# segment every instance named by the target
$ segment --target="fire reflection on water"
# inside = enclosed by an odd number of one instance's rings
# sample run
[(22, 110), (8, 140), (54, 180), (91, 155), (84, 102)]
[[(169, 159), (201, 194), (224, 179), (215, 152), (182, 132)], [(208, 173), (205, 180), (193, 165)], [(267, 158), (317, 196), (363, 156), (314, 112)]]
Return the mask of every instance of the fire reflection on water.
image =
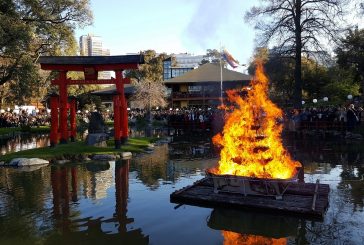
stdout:
[(224, 238), (224, 245), (283, 245), (287, 244), (287, 239), (285, 238), (277, 238), (279, 239), (265, 237), (256, 235), (251, 235), (241, 234), (229, 231), (222, 231), (222, 234)]

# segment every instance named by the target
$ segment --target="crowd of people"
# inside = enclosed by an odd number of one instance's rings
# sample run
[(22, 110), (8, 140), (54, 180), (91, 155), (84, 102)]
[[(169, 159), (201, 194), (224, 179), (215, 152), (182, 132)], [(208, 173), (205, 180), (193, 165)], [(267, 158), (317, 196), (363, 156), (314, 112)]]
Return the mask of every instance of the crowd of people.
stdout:
[(292, 110), (286, 113), (288, 121), (288, 125), (287, 127), (289, 131), (306, 130), (320, 129), (327, 130), (332, 130), (347, 131), (352, 132), (356, 126), (361, 124), (364, 119), (364, 112), (362, 108), (354, 105), (355, 104), (349, 104), (347, 107), (343, 106), (334, 107), (332, 106), (316, 108), (307, 108), (300, 110)]
[[(329, 130), (351, 131), (364, 120), (364, 110), (360, 107), (354, 106), (353, 103), (346, 107), (342, 106), (335, 107), (331, 106), (315, 108), (306, 108), (299, 110), (296, 109), (285, 111), (285, 118), (282, 120), (286, 123), (285, 128), (290, 131), (309, 130), (320, 129)], [(207, 129), (220, 128), (223, 121), (223, 112), (216, 108), (205, 107), (201, 108), (175, 108), (152, 110), (151, 113), (153, 120), (174, 128), (193, 129)], [(0, 113), (0, 127), (17, 127), (25, 125), (32, 126), (37, 126), (50, 125), (50, 113), (46, 110), (42, 110), (35, 112), (21, 111), (17, 113), (10, 111), (4, 111)], [(136, 109), (128, 110), (129, 122), (134, 123), (139, 120), (147, 118), (148, 114), (146, 110)], [(108, 110), (102, 113), (105, 120), (113, 120), (113, 112)], [(88, 113), (78, 111), (78, 116), (81, 120), (88, 122), (89, 111)]]
[(22, 110), (18, 112), (10, 111), (5, 111), (1, 113), (0, 114), (0, 127), (8, 127), (35, 126), (41, 126), (50, 125), (50, 117), (49, 112), (48, 114), (46, 110), (42, 110), (31, 112), (29, 112), (25, 110)]

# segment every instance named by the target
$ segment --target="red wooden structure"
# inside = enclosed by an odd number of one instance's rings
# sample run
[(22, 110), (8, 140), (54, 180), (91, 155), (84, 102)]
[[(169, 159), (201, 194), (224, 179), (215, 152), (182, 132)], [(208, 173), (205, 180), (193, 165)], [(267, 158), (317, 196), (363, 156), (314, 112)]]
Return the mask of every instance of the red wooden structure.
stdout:
[[(138, 65), (144, 63), (144, 59), (142, 55), (125, 55), (123, 56), (46, 56), (40, 57), (39, 62), (43, 70), (51, 70), (58, 71), (58, 78), (52, 81), (52, 85), (57, 85), (59, 88), (59, 95), (52, 95), (50, 100), (51, 114), (51, 129), (50, 138), (51, 146), (55, 146), (58, 142), (63, 143), (67, 143), (69, 139), (74, 140), (76, 136), (76, 102), (75, 98), (68, 98), (67, 93), (67, 85), (94, 84), (115, 84), (117, 92), (113, 97), (114, 105), (114, 130), (115, 148), (120, 148), (121, 143), (125, 142), (128, 137), (128, 126), (127, 105), (124, 93), (124, 84), (130, 83), (129, 79), (123, 77), (123, 70), (138, 69)], [(79, 71), (84, 72), (85, 80), (74, 80), (67, 78), (67, 71)], [(115, 71), (115, 78), (109, 79), (98, 79), (98, 71)]]

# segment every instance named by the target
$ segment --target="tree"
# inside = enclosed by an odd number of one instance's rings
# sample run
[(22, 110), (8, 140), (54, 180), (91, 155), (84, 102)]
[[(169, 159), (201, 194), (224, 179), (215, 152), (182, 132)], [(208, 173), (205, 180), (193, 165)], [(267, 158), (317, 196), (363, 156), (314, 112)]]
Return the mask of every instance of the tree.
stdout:
[(91, 23), (92, 17), (89, 6), (89, 0), (76, 0), (72, 1), (66, 0), (26, 0), (17, 1), (13, 0), (2, 0), (0, 4), (0, 86), (8, 82), (12, 85), (18, 100), (24, 100), (32, 95), (34, 88), (41, 79), (38, 72), (37, 60), (40, 55), (50, 55), (73, 54), (76, 49), (76, 42), (74, 38), (74, 29), (78, 26), (83, 26)]
[(164, 107), (167, 105), (166, 98), (167, 90), (163, 83), (161, 82), (142, 81), (134, 83), (135, 88), (135, 92), (131, 99), (131, 101), (133, 101), (135, 106), (142, 109), (146, 109), (150, 110), (150, 108), (155, 107)]
[(132, 99), (133, 101), (137, 103), (139, 107), (148, 109), (148, 111), (153, 107), (159, 106), (163, 108), (166, 104), (165, 100), (166, 88), (162, 83), (163, 77), (163, 62), (168, 56), (164, 53), (157, 55), (154, 50), (147, 50), (143, 52), (145, 64), (140, 65), (138, 70), (132, 70), (127, 72), (126, 76), (132, 78), (132, 83), (135, 87), (135, 94)]
[(324, 50), (322, 43), (320, 41), (324, 37), (328, 40), (335, 40), (339, 35), (338, 31), (339, 23), (339, 17), (343, 15), (342, 4), (343, 0), (264, 0), (265, 4), (259, 7), (254, 7), (247, 13), (245, 17), (247, 21), (255, 22), (255, 28), (262, 33), (260, 40), (262, 46), (266, 46), (270, 41), (277, 45), (276, 51), (282, 54), (289, 55), (295, 58), (294, 79), (294, 107), (299, 109), (302, 105), (302, 53), (308, 54), (317, 51)]
[(138, 107), (145, 108), (147, 109), (147, 117), (148, 123), (146, 135), (151, 137), (151, 120), (152, 122), (151, 107), (156, 106), (164, 107), (166, 104), (165, 98), (166, 94), (166, 88), (162, 82), (163, 80), (163, 62), (168, 56), (164, 53), (157, 55), (154, 50), (147, 50), (140, 53), (144, 55), (145, 64), (140, 65), (139, 70), (132, 70), (127, 72), (126, 76), (132, 79), (132, 83), (135, 87), (135, 94), (132, 99)]
[(345, 69), (351, 68), (353, 70), (355, 79), (361, 87), (362, 96), (364, 101), (364, 29), (359, 30), (357, 27), (353, 30), (349, 30), (348, 35), (342, 39), (339, 45), (335, 51), (337, 55), (337, 62), (339, 66)]
[[(347, 94), (358, 95), (357, 87), (358, 88), (354, 81), (352, 72), (348, 69), (341, 69), (338, 67), (333, 66), (328, 68), (312, 59), (306, 58), (302, 58), (302, 86), (303, 96), (302, 100), (311, 101), (315, 98), (317, 99), (327, 97), (329, 97), (330, 104), (339, 104), (344, 102)], [(270, 53), (266, 48), (258, 48), (255, 52), (253, 62), (252, 60), (248, 68), (249, 74), (253, 74), (255, 70), (255, 64), (254, 60), (258, 59), (262, 61), (266, 73), (269, 78), (270, 84), (269, 89), (270, 97), (275, 103), (285, 104), (293, 98), (294, 78), (294, 71), (295, 61), (292, 57), (283, 55), (278, 53)]]
[(208, 63), (219, 63), (221, 62), (223, 67), (226, 67), (227, 65), (226, 61), (223, 59), (222, 58), (221, 52), (216, 49), (207, 49), (206, 51), (206, 55), (204, 55), (204, 57), (200, 64), (201, 65)]
[(126, 72), (126, 77), (127, 77), (131, 78), (133, 82), (137, 82), (146, 81), (151, 82), (162, 81), (163, 79), (163, 60), (164, 60), (169, 57), (164, 53), (157, 55), (157, 53), (153, 50), (145, 50), (147, 51), (142, 51), (141, 53), (144, 57), (144, 61), (145, 63), (139, 66), (139, 69), (135, 70), (130, 70)]

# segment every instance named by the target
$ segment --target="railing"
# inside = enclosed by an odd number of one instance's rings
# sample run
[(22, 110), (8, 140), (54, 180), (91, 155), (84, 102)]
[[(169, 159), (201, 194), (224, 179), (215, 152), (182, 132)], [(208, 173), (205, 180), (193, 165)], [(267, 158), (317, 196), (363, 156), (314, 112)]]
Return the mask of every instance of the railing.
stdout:
[(217, 93), (204, 93), (206, 94), (201, 93), (197, 93), (179, 92), (175, 92), (173, 93), (172, 94), (172, 98), (176, 99), (181, 98), (198, 98), (196, 97), (205, 98), (218, 97), (221, 95)]

